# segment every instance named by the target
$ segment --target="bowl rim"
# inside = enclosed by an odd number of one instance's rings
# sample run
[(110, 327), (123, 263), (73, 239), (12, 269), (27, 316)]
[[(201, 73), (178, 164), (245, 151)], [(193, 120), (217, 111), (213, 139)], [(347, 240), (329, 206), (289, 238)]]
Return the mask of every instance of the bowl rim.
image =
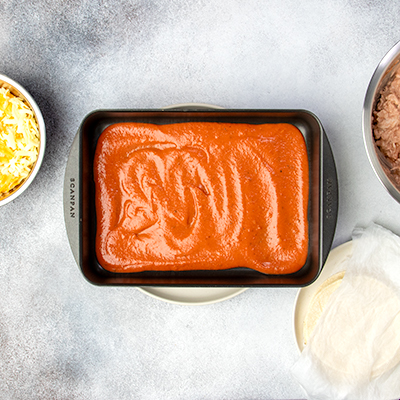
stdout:
[(370, 81), (365, 95), (362, 116), (362, 126), (364, 143), (369, 161), (376, 175), (385, 188), (396, 201), (400, 202), (400, 192), (389, 178), (383, 169), (379, 157), (379, 149), (377, 148), (373, 134), (372, 124), (373, 112), (375, 108), (377, 96), (381, 89), (383, 83), (390, 73), (394, 71), (396, 66), (400, 66), (400, 40), (392, 47), (380, 61), (373, 74)]
[(14, 95), (17, 95), (27, 102), (34, 113), (38, 124), (39, 134), (39, 151), (37, 159), (30, 173), (23, 183), (13, 192), (11, 194), (0, 200), (0, 207), (12, 201), (22, 194), (30, 185), (36, 176), (41, 166), (44, 156), (46, 144), (46, 130), (43, 116), (38, 105), (30, 94), (22, 85), (5, 75), (0, 73), (0, 87), (6, 86)]

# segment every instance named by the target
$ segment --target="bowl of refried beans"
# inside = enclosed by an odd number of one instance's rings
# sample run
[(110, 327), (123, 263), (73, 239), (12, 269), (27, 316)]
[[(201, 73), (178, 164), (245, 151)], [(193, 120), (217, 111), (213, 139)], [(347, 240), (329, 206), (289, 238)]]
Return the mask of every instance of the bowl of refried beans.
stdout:
[(370, 162), (375, 172), (379, 179), (391, 195), (400, 203), (400, 42), (397, 42), (383, 58), (377, 67), (372, 77), (367, 90), (364, 102), (363, 115), (363, 125), (364, 141)]

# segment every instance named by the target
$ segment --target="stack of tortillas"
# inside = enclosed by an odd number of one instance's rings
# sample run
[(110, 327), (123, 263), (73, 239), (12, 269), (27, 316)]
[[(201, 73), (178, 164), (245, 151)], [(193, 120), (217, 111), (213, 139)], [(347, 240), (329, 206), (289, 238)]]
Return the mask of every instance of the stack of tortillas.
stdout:
[(391, 232), (373, 223), (368, 229), (356, 229), (353, 234), (353, 253), (334, 268), (331, 275), (327, 274), (325, 279), (314, 292), (303, 318), (303, 329), (304, 347), (299, 359), (292, 368), (293, 375), (306, 391), (309, 399), (329, 399), (336, 398), (344, 400), (385, 400), (400, 397), (400, 238)]
[[(360, 275), (354, 279), (355, 289), (354, 293), (341, 301), (338, 297), (334, 300), (335, 310), (329, 309), (324, 319), (324, 326), (317, 332), (313, 339), (313, 352), (326, 366), (340, 373), (350, 374), (359, 373), (360, 369), (369, 368), (369, 359), (373, 360), (372, 376), (378, 376), (396, 365), (400, 362), (400, 299), (392, 289), (381, 281), (371, 277)], [(304, 322), (304, 341), (306, 345), (333, 293), (339, 288), (345, 273), (339, 272), (326, 280), (318, 289), (310, 303)], [(347, 362), (349, 353), (352, 355), (352, 363)], [(374, 349), (374, 355), (366, 354), (370, 349)], [(398, 316), (391, 320), (387, 315), (397, 315)], [(358, 330), (358, 325), (362, 325), (362, 331)], [(373, 343), (379, 336), (379, 343)], [(374, 304), (374, 298), (380, 299)], [(325, 336), (328, 331), (329, 337)], [(342, 342), (345, 337), (346, 343)]]

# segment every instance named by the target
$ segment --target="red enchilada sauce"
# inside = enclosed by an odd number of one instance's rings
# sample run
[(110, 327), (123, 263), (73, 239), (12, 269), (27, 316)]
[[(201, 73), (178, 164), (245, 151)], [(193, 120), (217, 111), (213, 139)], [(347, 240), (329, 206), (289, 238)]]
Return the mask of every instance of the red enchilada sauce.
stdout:
[(308, 251), (308, 227), (307, 214), (309, 183), (308, 178), (308, 162), (305, 141), (300, 131), (291, 124), (266, 124), (262, 125), (195, 122), (164, 125), (133, 123), (114, 124), (105, 129), (98, 141), (94, 163), (97, 220), (96, 255), (102, 267), (112, 272), (136, 272), (148, 270), (186, 270), (201, 269), (212, 270), (236, 267), (248, 267), (267, 274), (288, 274), (299, 270), (305, 263)]

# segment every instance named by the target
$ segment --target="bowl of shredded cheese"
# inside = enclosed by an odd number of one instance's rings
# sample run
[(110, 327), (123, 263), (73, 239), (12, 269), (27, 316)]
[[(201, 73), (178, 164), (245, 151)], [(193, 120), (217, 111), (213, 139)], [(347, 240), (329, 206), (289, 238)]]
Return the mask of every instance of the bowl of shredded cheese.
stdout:
[(36, 176), (42, 162), (44, 154), (46, 137), (45, 132), (45, 124), (40, 110), (36, 103), (30, 95), (21, 85), (4, 75), (0, 74), (0, 206), (10, 202), (24, 192)]

